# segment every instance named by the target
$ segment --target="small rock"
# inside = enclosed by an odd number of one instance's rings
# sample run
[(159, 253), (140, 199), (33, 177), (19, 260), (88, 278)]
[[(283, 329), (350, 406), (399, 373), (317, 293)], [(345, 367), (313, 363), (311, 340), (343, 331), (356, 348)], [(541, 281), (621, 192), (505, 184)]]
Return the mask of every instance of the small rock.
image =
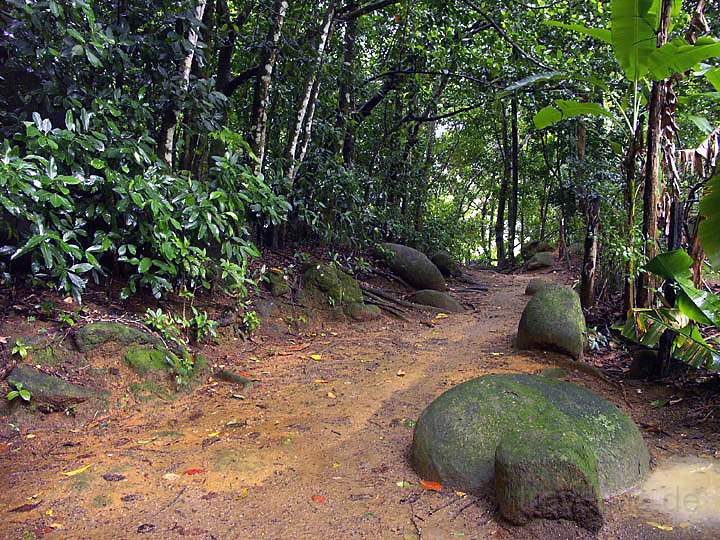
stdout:
[(554, 284), (547, 280), (540, 278), (533, 278), (528, 283), (525, 290), (525, 295), (532, 296), (538, 292), (541, 289), (549, 285)]
[(435, 307), (443, 311), (451, 313), (460, 313), (465, 311), (462, 305), (452, 296), (450, 294), (434, 290), (420, 290), (410, 297), (413, 302), (424, 305)]
[(538, 252), (530, 258), (527, 264), (527, 270), (530, 271), (553, 267), (555, 263), (555, 255), (551, 252)]

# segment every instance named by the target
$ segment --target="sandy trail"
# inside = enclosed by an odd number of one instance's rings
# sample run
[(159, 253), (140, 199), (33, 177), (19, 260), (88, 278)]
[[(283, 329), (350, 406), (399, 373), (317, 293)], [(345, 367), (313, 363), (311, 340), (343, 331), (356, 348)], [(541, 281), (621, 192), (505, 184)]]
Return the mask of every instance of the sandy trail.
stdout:
[[(556, 358), (542, 353), (516, 353), (511, 348), (516, 325), (527, 298), (522, 295), (528, 276), (507, 276), (478, 272), (474, 278), (490, 285), (490, 292), (459, 295), (476, 307), (470, 312), (430, 321), (430, 315), (410, 324), (387, 319), (361, 325), (330, 324), (311, 336), (293, 342), (275, 339), (248, 353), (231, 344), (209, 350), (208, 355), (235, 368), (247, 370), (262, 381), (242, 400), (230, 385), (212, 382), (173, 402), (157, 402), (69, 428), (57, 422), (24, 434), (21, 450), (0, 456), (5, 489), (0, 494), (0, 508), (11, 509), (26, 503), (41, 503), (30, 511), (7, 513), (0, 527), (0, 536), (11, 538), (49, 537), (54, 538), (236, 538), (240, 539), (319, 538), (520, 538), (592, 538), (572, 524), (540, 521), (520, 530), (500, 520), (490, 498), (424, 491), (406, 460), (415, 418), (432, 399), (455, 384), (488, 372), (538, 372)], [(691, 527), (667, 532), (646, 524), (657, 518), (635, 510), (634, 498), (626, 496), (608, 504), (608, 521), (599, 539), (712, 538)], [(612, 386), (581, 373), (572, 377), (619, 402)], [(62, 474), (90, 465), (88, 469), (68, 477)], [(310, 353), (321, 353), (321, 361), (309, 359)]]

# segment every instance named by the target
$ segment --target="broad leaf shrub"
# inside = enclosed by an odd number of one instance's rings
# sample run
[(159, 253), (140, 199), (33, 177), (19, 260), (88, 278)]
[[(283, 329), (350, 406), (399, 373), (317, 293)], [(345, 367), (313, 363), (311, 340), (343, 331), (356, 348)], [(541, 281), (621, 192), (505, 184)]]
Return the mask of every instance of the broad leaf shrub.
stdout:
[(235, 293), (246, 293), (247, 260), (260, 255), (250, 239), (249, 224), (283, 223), (290, 205), (269, 187), (262, 176), (256, 177), (234, 149), (216, 158), (209, 180), (203, 183), (192, 177), (167, 174), (151, 151), (155, 143), (147, 136), (135, 137), (116, 128), (112, 108), (96, 102), (96, 111), (67, 112), (64, 129), (53, 127), (49, 120), (33, 114), (33, 121), (25, 123), (26, 131), (12, 140), (0, 140), (0, 258), (6, 280), (15, 271), (30, 274), (36, 283), (50, 284), (80, 300), (89, 279), (99, 282), (105, 275), (121, 273), (128, 279), (123, 297), (148, 288), (156, 298), (174, 289), (194, 290), (218, 283)]

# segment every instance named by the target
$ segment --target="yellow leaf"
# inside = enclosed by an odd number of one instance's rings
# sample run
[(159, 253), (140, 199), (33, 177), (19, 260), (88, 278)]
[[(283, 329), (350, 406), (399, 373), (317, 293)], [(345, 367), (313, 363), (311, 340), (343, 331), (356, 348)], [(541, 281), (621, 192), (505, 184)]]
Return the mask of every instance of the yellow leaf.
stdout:
[(336, 462), (332, 464), (332, 467), (337, 469), (341, 467), (341, 464)]
[(62, 475), (70, 477), (80, 474), (86, 471), (91, 468), (92, 465), (89, 464), (80, 468), (70, 471), (61, 473)]
[(328, 398), (335, 399), (337, 397), (335, 393), (333, 392), (328, 392), (327, 395)]
[(239, 495), (241, 498), (245, 498), (249, 496), (249, 488), (245, 487), (247, 488), (242, 488), (239, 493)]
[(647, 524), (655, 528), (665, 531), (672, 531), (673, 527), (668, 525), (664, 525), (659, 523), (648, 521)]
[(455, 492), (456, 496), (463, 498), (467, 496), (467, 493), (459, 491), (457, 491)]
[(448, 314), (444, 313), (439, 313), (435, 318), (439, 320), (439, 319), (443, 319), (448, 318)]
[(36, 435), (34, 434), (29, 434), (25, 437), (28, 439), (32, 439), (36, 437)]
[(323, 379), (317, 379), (313, 382), (316, 384), (326, 384), (330, 381)]
[(54, 515), (54, 511), (53, 509), (49, 509), (44, 513), (48, 516), (52, 517)]
[(321, 361), (322, 359), (322, 355), (318, 354), (312, 354), (311, 353), (310, 358), (316, 361)]
[(208, 437), (215, 437), (219, 436), (221, 432), (220, 431), (216, 431), (209, 434), (208, 433)]
[(404, 377), (406, 374), (407, 373), (403, 370), (398, 370), (397, 375), (399, 377)]
[(155, 441), (159, 437), (153, 437), (150, 439), (146, 440), (142, 440), (138, 441), (138, 444), (143, 445), (149, 444)]

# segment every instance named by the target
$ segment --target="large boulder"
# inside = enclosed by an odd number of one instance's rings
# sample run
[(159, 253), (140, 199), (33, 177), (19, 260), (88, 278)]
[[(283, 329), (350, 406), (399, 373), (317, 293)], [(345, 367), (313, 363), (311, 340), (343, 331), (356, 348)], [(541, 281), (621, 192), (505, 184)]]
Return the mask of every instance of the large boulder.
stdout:
[(333, 264), (327, 264), (315, 261), (309, 264), (303, 276), (303, 283), (302, 298), (306, 304), (323, 309), (330, 309), (334, 314), (360, 321), (370, 320), (380, 316), (379, 307), (365, 304), (360, 286), (356, 279), (342, 271)]
[(550, 252), (538, 252), (532, 256), (529, 260), (527, 264), (527, 270), (532, 271), (553, 267), (555, 263), (555, 257), (554, 253)]
[(447, 313), (459, 313), (464, 312), (463, 306), (452, 296), (450, 294), (434, 290), (422, 290), (413, 294), (410, 298), (414, 303), (435, 307)]
[(448, 251), (438, 251), (430, 257), (431, 262), (439, 269), (443, 276), (448, 277), (457, 277), (462, 274), (460, 266)]
[(388, 262), (391, 269), (409, 284), (419, 290), (430, 289), (444, 292), (447, 288), (445, 281), (441, 272), (426, 255), (412, 248), (398, 244), (388, 243), (383, 243), (381, 246), (384, 252), (388, 253)]
[(525, 290), (525, 295), (532, 296), (538, 292), (541, 289), (549, 285), (552, 285), (553, 283), (547, 280), (540, 278), (532, 278), (528, 283)]
[(71, 406), (99, 396), (98, 392), (66, 381), (58, 377), (46, 374), (29, 366), (20, 365), (15, 367), (8, 377), (7, 382), (12, 388), (20, 384), (31, 393), (31, 402), (46, 412), (53, 411), (61, 411)]
[(521, 250), (521, 254), (522, 258), (526, 261), (530, 259), (536, 254), (542, 252), (552, 252), (555, 250), (555, 246), (547, 242), (543, 241), (532, 241), (522, 245)]
[(529, 432), (514, 432), (502, 439), (495, 455), (495, 479), (496, 497), (500, 512), (507, 520), (516, 525), (524, 525), (534, 518), (565, 519), (576, 521), (579, 525), (593, 531), (599, 530), (603, 524), (602, 511), (603, 502), (600, 489), (597, 458), (593, 449), (580, 434), (570, 431), (533, 430)]
[(578, 295), (570, 288), (559, 285), (550, 285), (540, 289), (530, 300), (524, 310), (519, 323), (516, 344), (519, 349), (536, 349), (556, 351), (567, 354), (576, 359), (582, 358), (585, 341), (586, 323)]
[(585, 443), (579, 449), (573, 436), (562, 440), (580, 456), (588, 448), (597, 461), (598, 484), (602, 498), (616, 495), (636, 485), (649, 470), (649, 455), (644, 441), (637, 427), (629, 417), (611, 403), (581, 386), (556, 379), (525, 374), (494, 374), (471, 380), (455, 387), (441, 395), (426, 408), (416, 424), (412, 447), (413, 466), (422, 479), (441, 482), (448, 487), (467, 492), (479, 492), (489, 487), (494, 477), (496, 449), (507, 436), (518, 434), (514, 444), (524, 446), (528, 455), (540, 450), (530, 437), (526, 439), (521, 436), (532, 431), (572, 433)]
[(75, 342), (79, 350), (84, 353), (95, 349), (107, 343), (116, 343), (123, 346), (127, 346), (135, 344), (162, 345), (162, 341), (153, 335), (133, 327), (119, 323), (111, 322), (97, 322), (88, 324), (77, 331), (75, 335)]
[(276, 268), (272, 268), (266, 275), (268, 286), (272, 294), (275, 298), (286, 296), (292, 291), (286, 274), (280, 269)]

